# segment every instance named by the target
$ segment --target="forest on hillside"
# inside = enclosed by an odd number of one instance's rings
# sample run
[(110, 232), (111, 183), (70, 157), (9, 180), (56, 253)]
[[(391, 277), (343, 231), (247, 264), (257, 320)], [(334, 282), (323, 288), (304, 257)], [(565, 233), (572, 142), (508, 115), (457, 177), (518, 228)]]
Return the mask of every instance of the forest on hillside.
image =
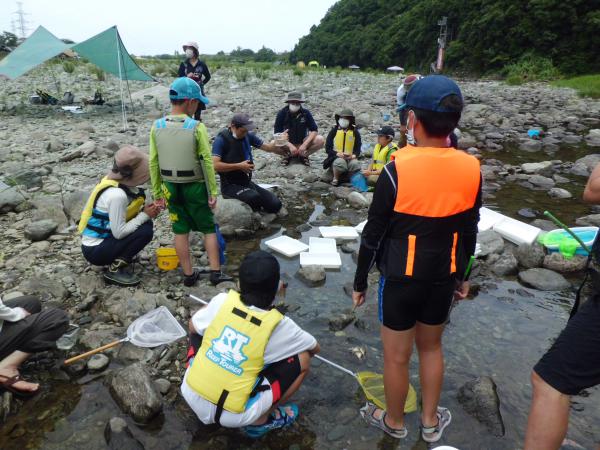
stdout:
[(447, 16), (449, 39), (446, 63), (449, 70), (461, 70), (473, 73), (497, 72), (525, 57), (547, 57), (564, 74), (600, 72), (600, 0), (356, 0), (340, 0), (331, 7), (319, 25), (312, 27), (309, 34), (301, 38), (289, 56), (292, 62), (316, 60), (329, 66), (345, 66), (356, 64), (362, 67), (382, 68), (392, 65), (398, 65), (415, 70), (427, 70), (436, 56), (439, 31), (438, 20), (443, 16)]

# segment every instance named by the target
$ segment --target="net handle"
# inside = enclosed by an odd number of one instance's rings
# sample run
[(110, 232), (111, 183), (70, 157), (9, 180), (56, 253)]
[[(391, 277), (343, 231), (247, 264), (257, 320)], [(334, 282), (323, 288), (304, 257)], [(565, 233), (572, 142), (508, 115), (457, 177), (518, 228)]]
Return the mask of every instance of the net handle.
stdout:
[[(314, 355), (314, 357), (325, 363), (342, 371), (352, 376), (357, 379), (358, 379), (357, 375), (353, 372), (348, 369), (343, 367), (319, 355)], [(189, 294), (190, 298), (191, 298), (196, 301), (205, 305), (209, 305), (207, 304), (209, 303), (192, 294)]]
[(68, 365), (81, 359), (83, 359), (111, 348), (116, 346), (121, 343), (129, 341), (129, 338), (124, 338), (119, 340), (109, 343), (97, 348), (76, 356), (68, 359), (64, 361), (64, 365)]

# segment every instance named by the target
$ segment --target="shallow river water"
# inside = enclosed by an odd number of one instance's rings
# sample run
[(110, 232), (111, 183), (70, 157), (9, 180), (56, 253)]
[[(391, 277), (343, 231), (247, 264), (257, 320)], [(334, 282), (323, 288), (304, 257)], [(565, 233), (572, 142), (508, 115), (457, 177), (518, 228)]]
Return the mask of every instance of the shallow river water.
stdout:
[[(285, 432), (272, 434), (259, 441), (252, 441), (236, 431), (202, 426), (180, 398), (166, 407), (163, 414), (150, 424), (138, 425), (121, 413), (102, 382), (102, 378), (84, 377), (77, 382), (53, 381), (43, 394), (24, 404), (19, 414), (11, 416), (0, 431), (0, 449), (96, 450), (105, 448), (104, 427), (112, 416), (125, 416), (133, 434), (148, 450), (189, 449), (384, 449), (391, 448), (424, 449), (429, 447), (418, 437), (419, 413), (407, 415), (408, 439), (398, 442), (367, 426), (357, 413), (365, 400), (354, 378), (313, 360), (313, 369), (294, 400), (299, 404), (301, 416), (297, 424)], [(559, 294), (542, 292), (524, 288), (514, 279), (482, 279), (475, 270), (473, 281), (482, 287), (473, 299), (460, 303), (453, 311), (444, 339), (446, 370), (441, 405), (450, 408), (454, 419), (444, 435), (443, 443), (462, 449), (519, 449), (522, 443), (531, 396), (529, 377), (532, 367), (566, 323), (573, 295), (568, 292)], [(353, 370), (382, 370), (382, 354), (378, 331), (376, 299), (371, 285), (366, 306), (357, 312), (360, 327), (352, 325), (335, 334), (328, 329), (329, 318), (351, 307), (351, 300), (343, 288), (352, 282), (355, 266), (350, 254), (342, 253), (343, 267), (340, 271), (328, 271), (324, 286), (309, 289), (295, 275), (299, 267), (298, 258), (278, 257), (290, 281), (285, 302), (289, 308), (288, 314), (320, 341), (323, 355)], [(467, 414), (457, 400), (458, 388), (476, 376), (492, 376), (497, 385), (506, 432), (504, 437), (494, 437), (475, 419)], [(551, 207), (568, 222), (590, 210), (579, 201), (583, 179), (576, 179), (572, 188), (577, 197), (571, 203), (550, 201), (546, 193), (506, 186), (489, 203), (511, 216), (521, 207), (534, 205), (538, 209)], [(573, 398), (569, 438), (589, 449), (600, 441), (598, 388)], [(307, 197), (285, 225), (292, 236), (298, 237), (295, 227), (328, 211), (319, 198)], [(229, 249), (230, 258), (234, 264), (247, 252), (265, 244), (256, 240), (231, 242)], [(412, 357), (411, 382), (419, 393), (419, 386), (416, 356)], [(364, 345), (367, 357), (360, 361), (349, 349)], [(302, 241), (319, 234), (316, 227), (302, 233)], [(173, 397), (178, 386), (173, 385), (168, 396)], [(284, 233), (284, 229), (265, 238)]]

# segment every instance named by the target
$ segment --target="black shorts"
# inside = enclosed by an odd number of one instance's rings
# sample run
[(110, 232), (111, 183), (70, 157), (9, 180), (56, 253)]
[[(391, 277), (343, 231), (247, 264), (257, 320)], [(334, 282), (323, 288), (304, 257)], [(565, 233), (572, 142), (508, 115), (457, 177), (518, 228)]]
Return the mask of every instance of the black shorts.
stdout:
[(582, 305), (576, 315), (572, 318), (551, 347), (535, 366), (534, 371), (547, 383), (555, 389), (566, 395), (575, 395), (584, 389), (600, 384), (600, 294), (596, 294), (593, 298)]
[(443, 281), (423, 281), (411, 279), (401, 280), (387, 280), (382, 275), (380, 279), (378, 295), (379, 299), (379, 318), (381, 323), (388, 328), (397, 331), (404, 331), (412, 328), (419, 322), (428, 325), (441, 325), (445, 323), (448, 317), (456, 287), (456, 281), (453, 277)]
[[(268, 380), (271, 387), (273, 398), (273, 403), (276, 403), (291, 386), (301, 373), (301, 365), (298, 355), (295, 355), (273, 363), (264, 368), (260, 374), (263, 377)], [(202, 342), (202, 336), (192, 332), (189, 336), (189, 346), (186, 358), (187, 362), (186, 366), (187, 368), (201, 346)]]

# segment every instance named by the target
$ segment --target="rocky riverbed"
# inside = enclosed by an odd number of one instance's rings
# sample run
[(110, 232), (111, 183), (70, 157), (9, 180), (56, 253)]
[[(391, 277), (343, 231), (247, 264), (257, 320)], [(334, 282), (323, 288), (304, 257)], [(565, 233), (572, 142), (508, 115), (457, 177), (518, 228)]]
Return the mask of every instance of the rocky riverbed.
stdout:
[[(159, 245), (171, 245), (173, 237), (165, 213), (156, 221), (155, 238), (136, 266), (144, 281), (136, 290), (105, 286), (98, 271), (82, 259), (74, 226), (91, 187), (110, 167), (112, 154), (125, 143), (146, 149), (151, 121), (166, 111), (168, 78), (158, 84), (130, 83), (135, 111), (128, 107), (128, 127), (123, 130), (117, 82), (98, 82), (79, 68), (74, 74), (56, 74), (64, 90), (71, 90), (78, 99), (101, 87), (110, 105), (84, 107), (84, 114), (73, 114), (54, 107), (27, 105), (26, 98), (37, 88), (51, 89), (52, 79), (44, 69), (0, 86), (0, 172), (7, 187), (0, 188), (0, 281), (4, 298), (24, 293), (38, 293), (47, 305), (64, 307), (81, 327), (78, 345), (72, 351), (34, 357), (26, 366), (25, 376), (42, 380), (45, 392), (24, 404), (5, 394), (2, 399), (0, 448), (94, 449), (113, 448), (151, 449), (210, 448), (393, 448), (395, 443), (364, 425), (357, 413), (363, 399), (353, 379), (316, 363), (298, 398), (303, 418), (290, 430), (254, 443), (236, 432), (201, 426), (177, 393), (185, 359), (185, 342), (146, 350), (127, 344), (64, 370), (56, 360), (119, 339), (133, 319), (156, 306), (166, 305), (183, 324), (198, 306), (186, 296), (191, 292), (205, 299), (235, 285), (210, 286), (205, 282), (189, 290), (181, 285), (179, 271), (159, 272), (153, 252)], [(517, 449), (522, 441), (530, 399), (529, 370), (564, 325), (584, 260), (546, 255), (539, 245), (515, 247), (492, 231), (480, 235), (481, 253), (472, 279), (478, 287), (472, 299), (457, 306), (445, 337), (448, 370), (441, 404), (451, 407), (454, 419), (443, 441), (460, 448)], [(552, 210), (569, 224), (600, 225), (600, 211), (581, 203), (582, 186), (600, 154), (600, 102), (579, 97), (572, 91), (539, 84), (511, 87), (492, 81), (461, 81), (467, 105), (461, 124), (460, 146), (483, 160), (485, 203), (503, 213), (545, 229), (554, 228), (541, 214), (544, 209)], [(217, 70), (207, 90), (212, 102), (203, 117), (212, 137), (225, 125), (234, 111), (246, 111), (255, 118), (260, 136), (270, 137), (274, 118), (287, 90), (303, 89), (323, 135), (333, 124), (333, 114), (345, 105), (355, 110), (366, 150), (373, 145), (385, 114), (394, 115), (396, 76), (307, 70), (301, 78), (286, 70), (271, 70), (263, 77), (239, 81), (229, 69)], [(316, 225), (357, 224), (365, 219), (371, 195), (355, 193), (347, 186), (333, 188), (322, 180), (322, 153), (312, 156), (310, 169), (300, 165), (281, 169), (276, 157), (256, 150), (257, 182), (275, 184), (285, 207), (279, 215), (260, 215), (234, 200), (220, 201), (217, 216), (228, 241), (228, 271), (234, 274), (242, 255), (261, 246), (264, 238), (282, 233), (301, 239), (317, 234)], [(326, 355), (356, 370), (382, 370), (374, 289), (369, 290), (369, 303), (354, 322), (346, 320), (350, 304), (349, 296), (358, 241), (343, 244), (343, 266), (340, 271), (299, 271), (298, 259), (279, 258), (291, 286), (283, 302), (289, 314), (318, 338)], [(594, 389), (574, 399), (569, 437), (589, 449), (600, 439), (595, 427), (600, 411)], [(428, 448), (417, 440), (418, 416), (408, 415), (409, 437), (403, 448)], [(201, 265), (208, 261), (196, 235), (193, 254)], [(543, 130), (542, 140), (529, 139), (527, 130)], [(417, 370), (412, 370), (412, 382), (418, 390)], [(371, 274), (371, 286), (375, 286), (377, 275)]]

